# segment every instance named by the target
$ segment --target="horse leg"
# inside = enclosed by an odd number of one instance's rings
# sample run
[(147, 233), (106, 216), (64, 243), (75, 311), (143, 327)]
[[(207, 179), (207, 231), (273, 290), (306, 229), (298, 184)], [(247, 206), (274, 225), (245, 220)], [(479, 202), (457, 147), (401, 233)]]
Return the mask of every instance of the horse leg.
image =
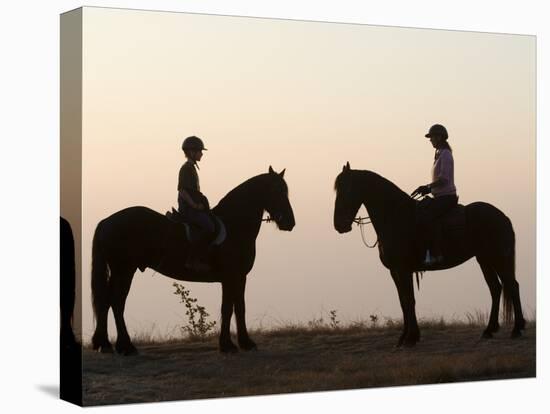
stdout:
[(514, 262), (515, 260), (513, 256), (502, 257), (497, 263), (496, 269), (503, 285), (504, 292), (505, 310), (506, 308), (506, 302), (511, 300), (512, 302), (514, 313), (514, 326), (511, 335), (512, 338), (516, 338), (521, 336), (521, 330), (525, 329), (526, 322), (523, 316), (519, 292), (519, 285), (515, 276), (515, 266)]
[(402, 281), (402, 287), (404, 298), (405, 307), (408, 314), (408, 322), (407, 331), (405, 335), (404, 342), (404, 346), (414, 346), (420, 339), (420, 334), (415, 311), (415, 300), (414, 291), (413, 276), (411, 272), (399, 272), (399, 275)]
[(103, 353), (112, 353), (113, 349), (111, 344), (108, 338), (108, 312), (110, 307), (108, 303), (101, 309), (97, 309), (96, 320), (96, 328), (94, 334), (92, 338), (92, 342), (93, 350)]
[(125, 305), (135, 270), (117, 270), (113, 269), (110, 280), (111, 288), (111, 302), (117, 330), (117, 339), (115, 348), (118, 353), (125, 355), (132, 355), (137, 354), (137, 350), (131, 341), (128, 333), (124, 319), (124, 313)]
[(402, 309), (403, 317), (403, 329), (401, 334), (396, 345), (398, 347), (402, 346), (406, 336), (408, 330), (409, 322), (409, 317), (406, 306), (405, 299), (403, 291), (402, 284), (399, 273), (395, 270), (391, 270), (391, 275), (394, 282), (396, 286), (400, 303)]
[(232, 343), (230, 335), (230, 324), (233, 311), (236, 286), (235, 280), (231, 280), (222, 282), (222, 298), (221, 315), (222, 319), (221, 324), (221, 329), (219, 341), (220, 351), (225, 353), (230, 352), (237, 352), (238, 348)]
[(236, 319), (237, 326), (238, 338), (239, 347), (244, 350), (251, 350), (257, 348), (256, 344), (251, 340), (248, 334), (246, 325), (245, 314), (245, 297), (246, 275), (239, 282), (236, 292), (234, 303), (234, 308)]
[(72, 231), (69, 223), (62, 217), (60, 217), (60, 274), (60, 300), (61, 322), (60, 342), (63, 349), (72, 349), (78, 346), (72, 327), (72, 319), (75, 301), (75, 262), (74, 241)]
[(514, 327), (511, 336), (513, 338), (521, 336), (521, 331), (525, 329), (526, 325), (526, 322), (524, 318), (522, 309), (521, 304), (519, 292), (519, 284), (516, 279), (511, 282), (512, 288), (512, 298), (514, 306)]
[(109, 268), (101, 243), (101, 238), (97, 236), (98, 230), (96, 230), (93, 243), (92, 252), (92, 298), (94, 314), (96, 321), (96, 326), (94, 334), (92, 338), (92, 343), (93, 349), (103, 353), (112, 353), (113, 349), (108, 337), (108, 317), (109, 309), (111, 305), (110, 300), (110, 287), (108, 282), (109, 278)]
[(489, 288), (492, 300), (490, 316), (488, 324), (482, 335), (482, 338), (492, 338), (492, 333), (499, 331), (498, 315), (499, 313), (500, 297), (502, 289), (496, 272), (486, 259), (478, 257), (476, 257), (484, 276), (486, 282)]

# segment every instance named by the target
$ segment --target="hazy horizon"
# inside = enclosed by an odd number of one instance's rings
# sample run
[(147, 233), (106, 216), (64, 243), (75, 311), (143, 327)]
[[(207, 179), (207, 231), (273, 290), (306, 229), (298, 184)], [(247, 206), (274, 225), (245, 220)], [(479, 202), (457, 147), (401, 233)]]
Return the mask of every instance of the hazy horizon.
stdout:
[[(367, 319), (370, 314), (401, 318), (401, 310), (391, 277), (378, 258), (378, 251), (364, 248), (358, 228), (343, 236), (333, 230), (334, 179), (348, 160), (353, 168), (377, 171), (408, 193), (429, 181), (434, 149), (424, 135), (432, 123), (442, 123), (448, 128), (455, 159), (455, 181), (462, 205), (481, 200), (492, 203), (511, 218), (516, 234), (517, 276), (526, 317), (535, 317), (536, 166), (535, 161), (535, 37), (526, 36), (431, 30), (93, 8), (83, 8), (83, 194), (82, 235), (83, 333), (87, 340), (94, 326), (90, 298), (91, 240), (98, 221), (131, 205), (143, 205), (162, 213), (176, 205), (177, 174), (184, 160), (180, 142), (188, 135), (200, 135), (208, 148), (200, 165), (201, 187), (213, 206), (234, 186), (273, 167), (277, 171), (284, 169), (297, 224), (292, 233), (280, 232), (271, 224), (263, 224), (257, 242), (257, 257), (247, 282), (247, 318), (250, 327), (269, 326), (286, 321), (306, 321), (336, 308), (340, 320)], [(426, 273), (416, 294), (418, 317), (459, 317), (490, 308), (490, 294), (476, 260), (471, 260), (456, 269)], [(155, 326), (161, 334), (184, 322), (184, 308), (173, 293), (172, 280), (149, 270), (136, 272), (124, 312), (130, 334)], [(178, 282), (185, 285), (217, 321), (221, 304), (221, 285)], [(366, 230), (371, 241), (376, 239), (372, 227)], [(114, 332), (113, 316), (109, 317), (110, 332)]]

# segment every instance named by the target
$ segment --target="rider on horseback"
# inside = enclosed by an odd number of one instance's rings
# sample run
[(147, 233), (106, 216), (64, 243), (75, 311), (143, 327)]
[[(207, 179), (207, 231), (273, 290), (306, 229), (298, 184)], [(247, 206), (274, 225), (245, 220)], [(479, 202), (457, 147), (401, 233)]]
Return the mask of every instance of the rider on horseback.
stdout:
[(428, 203), (426, 208), (420, 210), (418, 221), (421, 228), (427, 228), (431, 236), (432, 243), (427, 248), (424, 264), (429, 266), (443, 262), (443, 257), (441, 249), (441, 242), (442, 238), (440, 226), (434, 226), (435, 222), (456, 206), (458, 202), (458, 197), (456, 193), (456, 188), (454, 184), (454, 162), (451, 148), (447, 141), (448, 135), (446, 128), (443, 125), (435, 124), (429, 130), (425, 137), (429, 138), (431, 143), (436, 150), (434, 162), (432, 168), (432, 182), (426, 185), (419, 186), (411, 195), (414, 197), (418, 195), (424, 196), (430, 193), (433, 195), (432, 201)]
[(209, 244), (214, 235), (215, 229), (215, 225), (210, 215), (210, 208), (208, 200), (200, 191), (199, 178), (197, 172), (198, 167), (197, 163), (201, 160), (203, 153), (206, 149), (201, 139), (195, 136), (190, 136), (185, 139), (182, 145), (182, 149), (187, 159), (179, 171), (178, 188), (178, 207), (179, 211), (183, 216), (186, 222), (199, 227), (202, 233), (198, 242), (194, 243), (187, 257), (186, 267), (196, 271), (206, 271), (210, 270), (210, 266), (206, 262), (206, 256)]

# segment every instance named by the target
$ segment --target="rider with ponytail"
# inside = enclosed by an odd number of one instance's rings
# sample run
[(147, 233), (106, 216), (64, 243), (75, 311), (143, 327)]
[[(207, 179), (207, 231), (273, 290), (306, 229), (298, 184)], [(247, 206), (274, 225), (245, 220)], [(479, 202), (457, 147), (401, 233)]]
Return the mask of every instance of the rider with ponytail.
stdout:
[(443, 258), (441, 250), (441, 241), (442, 237), (439, 226), (434, 227), (434, 222), (455, 207), (458, 202), (458, 198), (454, 181), (454, 161), (451, 147), (448, 142), (448, 134), (446, 129), (443, 125), (435, 124), (429, 130), (425, 137), (429, 139), (432, 145), (435, 149), (435, 156), (432, 168), (432, 180), (429, 184), (420, 186), (412, 193), (413, 198), (418, 195), (424, 196), (431, 193), (433, 197), (432, 202), (428, 204), (425, 212), (421, 217), (421, 225), (431, 231), (433, 236), (431, 246), (428, 247), (426, 254), (425, 265), (431, 265), (442, 262)]

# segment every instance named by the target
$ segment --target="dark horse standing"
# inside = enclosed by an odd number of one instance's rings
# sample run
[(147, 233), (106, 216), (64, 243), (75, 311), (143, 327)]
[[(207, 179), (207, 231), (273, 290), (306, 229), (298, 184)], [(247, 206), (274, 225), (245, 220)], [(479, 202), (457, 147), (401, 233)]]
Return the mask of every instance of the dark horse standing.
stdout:
[(230, 323), (233, 311), (235, 311), (240, 349), (249, 350), (257, 347), (247, 333), (245, 318), (245, 291), (246, 277), (252, 268), (255, 260), (255, 242), (261, 226), (264, 210), (268, 213), (280, 230), (291, 231), (296, 223), (288, 197), (288, 188), (283, 178), (285, 172), (277, 173), (270, 167), (268, 173), (251, 178), (228, 193), (213, 210), (214, 214), (222, 219), (226, 227), (227, 236), (224, 242), (213, 254), (216, 265), (211, 272), (194, 274), (184, 267), (189, 244), (182, 225), (173, 222), (163, 215), (144, 207), (133, 207), (122, 210), (101, 221), (95, 231), (92, 251), (92, 288), (93, 306), (97, 325), (92, 340), (94, 350), (113, 352), (107, 333), (107, 317), (110, 306), (113, 310), (117, 331), (116, 351), (127, 355), (137, 352), (128, 335), (123, 315), (126, 300), (134, 274), (138, 268), (142, 271), (149, 267), (164, 275), (179, 280), (206, 282), (218, 282), (222, 283), (221, 329), (219, 344), (221, 352), (233, 352), (237, 350), (230, 338)]
[(481, 202), (471, 203), (465, 207), (466, 227), (463, 233), (452, 240), (447, 240), (444, 263), (437, 267), (425, 268), (422, 261), (424, 252), (417, 242), (415, 219), (415, 213), (418, 202), (414, 200), (388, 180), (371, 171), (352, 170), (348, 162), (335, 181), (336, 198), (334, 216), (334, 227), (340, 233), (349, 232), (360, 205), (365, 205), (378, 237), (378, 245), (380, 258), (385, 267), (389, 269), (397, 289), (404, 320), (404, 330), (397, 344), (413, 346), (419, 339), (420, 335), (416, 317), (413, 283), (413, 273), (428, 270), (439, 270), (454, 267), (475, 256), (480, 266), (491, 293), (492, 301), (489, 323), (482, 336), (489, 339), (499, 328), (498, 319), (500, 295), (502, 290), (504, 301), (503, 310), (505, 322), (510, 321), (513, 307), (514, 317), (513, 337), (518, 337), (525, 326), (519, 295), (519, 286), (515, 277), (515, 237), (511, 222), (501, 211), (489, 204)]

